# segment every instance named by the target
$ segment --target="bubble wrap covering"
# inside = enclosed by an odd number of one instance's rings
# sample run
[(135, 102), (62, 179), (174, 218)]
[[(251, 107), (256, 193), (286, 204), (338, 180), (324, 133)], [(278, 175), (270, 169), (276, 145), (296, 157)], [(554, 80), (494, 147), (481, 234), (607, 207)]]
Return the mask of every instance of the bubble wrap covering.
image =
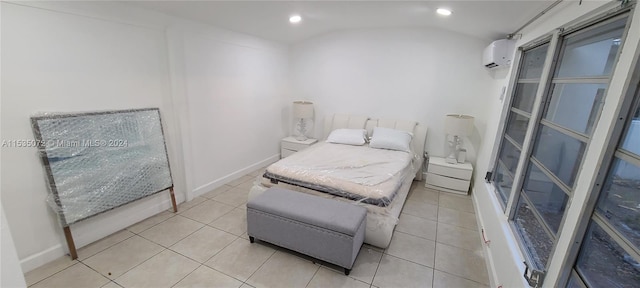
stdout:
[(32, 117), (32, 125), (47, 178), (50, 190), (47, 202), (59, 215), (63, 228), (84, 219), (170, 188), (173, 186), (159, 112), (157, 108), (75, 114), (46, 114)]

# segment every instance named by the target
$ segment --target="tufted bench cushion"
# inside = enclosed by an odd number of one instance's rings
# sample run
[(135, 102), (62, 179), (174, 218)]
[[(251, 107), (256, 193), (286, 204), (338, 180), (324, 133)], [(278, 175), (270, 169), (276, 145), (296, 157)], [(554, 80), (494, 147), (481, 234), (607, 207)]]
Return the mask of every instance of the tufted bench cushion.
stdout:
[(247, 204), (247, 232), (252, 243), (257, 239), (299, 252), (324, 261), (343, 267), (348, 275), (363, 242), (366, 224), (366, 208), (338, 200), (328, 199), (276, 187), (272, 187), (260, 195), (253, 198)]

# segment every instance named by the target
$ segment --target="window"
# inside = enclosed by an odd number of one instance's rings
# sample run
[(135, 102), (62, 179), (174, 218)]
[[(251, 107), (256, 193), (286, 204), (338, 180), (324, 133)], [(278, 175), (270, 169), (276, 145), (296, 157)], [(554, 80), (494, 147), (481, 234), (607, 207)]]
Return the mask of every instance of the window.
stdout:
[(496, 171), (493, 182), (504, 207), (506, 207), (506, 203), (510, 196), (516, 170), (530, 118), (539, 84), (542, 71), (549, 44), (546, 43), (540, 46), (524, 51), (520, 66), (518, 78), (511, 106), (508, 112), (508, 119), (501, 146), (498, 153), (498, 158), (496, 166)]
[(612, 69), (626, 22), (626, 17), (591, 27), (562, 37), (559, 41), (560, 48), (557, 66), (548, 91), (541, 105), (542, 117), (537, 123), (537, 132), (533, 138), (531, 152), (523, 179), (513, 219), (513, 225), (523, 245), (527, 247), (529, 259), (527, 264), (540, 271), (546, 270), (549, 258), (558, 235), (566, 207), (572, 194), (576, 178), (594, 125), (599, 116)]
[[(615, 16), (566, 32), (558, 30), (550, 39), (522, 51), (511, 100), (505, 120), (505, 125), (491, 179), (499, 199), (503, 204), (526, 260), (526, 267), (541, 278), (527, 280), (533, 285), (540, 285), (550, 262), (556, 242), (561, 232), (566, 210), (571, 200), (578, 175), (594, 129), (600, 116), (610, 79), (616, 63), (627, 22), (627, 14)], [(604, 239), (608, 230), (601, 228), (598, 223), (592, 223), (588, 234)], [(576, 267), (568, 287), (582, 287), (581, 279), (573, 279), (583, 271)], [(640, 213), (638, 218), (619, 224), (629, 226), (629, 221), (637, 224), (640, 236)], [(623, 147), (640, 150), (640, 144), (632, 144)], [(640, 191), (638, 201), (632, 208), (640, 212)], [(589, 245), (601, 245), (601, 242), (591, 241)], [(640, 176), (640, 165), (634, 173)]]
[(614, 154), (595, 209), (567, 287), (612, 287), (611, 283), (616, 283), (616, 287), (640, 287), (640, 90), (636, 95), (635, 107), (632, 111), (621, 140)]

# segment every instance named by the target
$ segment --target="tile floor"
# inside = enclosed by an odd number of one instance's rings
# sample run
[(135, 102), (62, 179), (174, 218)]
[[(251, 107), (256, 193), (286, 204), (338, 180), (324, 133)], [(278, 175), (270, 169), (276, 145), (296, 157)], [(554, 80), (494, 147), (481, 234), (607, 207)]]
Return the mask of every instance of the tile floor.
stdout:
[(341, 269), (329, 264), (314, 262), (308, 257), (261, 242), (250, 244), (246, 232), (246, 201), (249, 188), (260, 171), (256, 171), (181, 205), (177, 214), (166, 211), (80, 249), (78, 261), (66, 256), (27, 273), (25, 277), (29, 287), (269, 287), (488, 287), (489, 280), (471, 198), (425, 189), (422, 181), (414, 183), (390, 245), (384, 250), (364, 244), (349, 276), (344, 276)]

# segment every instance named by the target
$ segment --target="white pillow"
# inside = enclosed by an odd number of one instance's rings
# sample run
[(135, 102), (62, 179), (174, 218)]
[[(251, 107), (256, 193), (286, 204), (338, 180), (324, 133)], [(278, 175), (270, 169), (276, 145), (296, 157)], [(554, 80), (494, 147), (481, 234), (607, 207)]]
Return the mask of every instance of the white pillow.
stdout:
[(374, 127), (373, 134), (369, 144), (370, 147), (374, 148), (396, 150), (400, 151), (411, 152), (410, 143), (412, 138), (412, 134), (408, 132), (388, 128), (378, 127)]
[(328, 137), (326, 142), (332, 143), (354, 145), (364, 145), (366, 137), (366, 129), (337, 129), (332, 131)]

